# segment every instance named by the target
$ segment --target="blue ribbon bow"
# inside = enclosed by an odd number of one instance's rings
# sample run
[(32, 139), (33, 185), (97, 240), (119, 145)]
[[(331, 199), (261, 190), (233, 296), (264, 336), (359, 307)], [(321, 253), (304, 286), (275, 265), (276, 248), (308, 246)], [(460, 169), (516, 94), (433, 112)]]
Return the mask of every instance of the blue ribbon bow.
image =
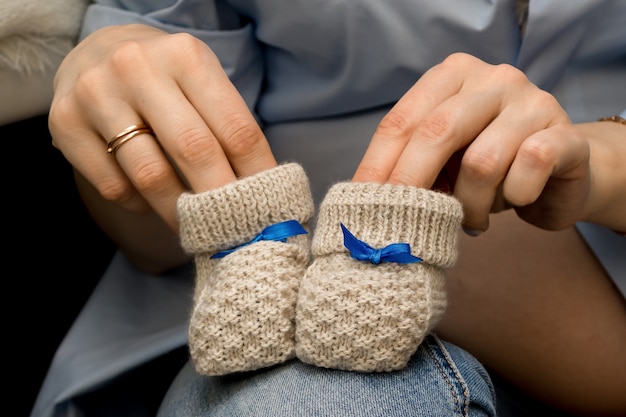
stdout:
[(366, 243), (358, 239), (341, 223), (341, 227), (344, 235), (344, 245), (349, 251), (352, 258), (362, 261), (368, 261), (374, 264), (378, 264), (382, 262), (393, 262), (402, 264), (417, 263), (422, 261), (421, 258), (413, 256), (410, 252), (410, 245), (406, 243), (394, 243), (380, 249), (373, 248)]
[(294, 236), (308, 233), (298, 221), (294, 220), (290, 220), (271, 225), (263, 229), (256, 237), (249, 241), (231, 249), (219, 252), (211, 256), (211, 259), (222, 258), (231, 253), (243, 247), (259, 241), (275, 241), (286, 242), (287, 238)]

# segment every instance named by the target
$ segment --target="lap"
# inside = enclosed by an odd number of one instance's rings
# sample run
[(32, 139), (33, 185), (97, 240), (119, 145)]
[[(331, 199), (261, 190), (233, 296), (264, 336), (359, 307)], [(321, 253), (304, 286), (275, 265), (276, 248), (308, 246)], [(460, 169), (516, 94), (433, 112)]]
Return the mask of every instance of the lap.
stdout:
[(406, 368), (400, 371), (385, 373), (359, 373), (321, 368), (308, 365), (296, 360), (271, 368), (259, 371), (218, 377), (208, 377), (197, 374), (190, 362), (181, 370), (165, 397), (158, 416), (244, 416), (270, 415), (275, 417), (286, 416), (408, 416), (495, 416), (495, 393), (489, 376), (480, 363), (465, 351), (434, 336), (428, 336), (422, 344)]
[(527, 392), (555, 406), (583, 410), (596, 410), (600, 405), (607, 409), (625, 406), (622, 387), (626, 380), (626, 357), (622, 354), (626, 341), (626, 319), (624, 298), (586, 243), (574, 228), (557, 232), (544, 231), (521, 221), (512, 210), (492, 216), (489, 230), (476, 238), (461, 236), (459, 261), (447, 276), (449, 305), (438, 331), (441, 336), (471, 352), (491, 371), (496, 372)]

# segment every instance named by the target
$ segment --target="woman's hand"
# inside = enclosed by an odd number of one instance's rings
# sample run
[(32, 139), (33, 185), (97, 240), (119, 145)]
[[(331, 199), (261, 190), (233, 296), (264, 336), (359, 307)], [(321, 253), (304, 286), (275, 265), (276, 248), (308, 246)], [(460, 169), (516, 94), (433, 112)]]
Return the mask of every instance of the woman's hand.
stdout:
[[(200, 192), (221, 186), (242, 176), (246, 176), (277, 165), (267, 141), (243, 99), (231, 83), (213, 52), (202, 42), (187, 34), (169, 34), (141, 24), (103, 28), (83, 40), (64, 60), (55, 77), (55, 92), (50, 112), (49, 123), (54, 144), (74, 167), (97, 191), (104, 199), (134, 213), (156, 212), (173, 231), (177, 231), (176, 200), (185, 189)], [(107, 153), (107, 143), (127, 127), (146, 123), (153, 129), (154, 134), (141, 134), (126, 142), (113, 153)]]
[(382, 120), (354, 177), (354, 181), (388, 182), (451, 191), (463, 204), (465, 213), (464, 228), (471, 233), (487, 230), (489, 223), (489, 214), (513, 207), (523, 219), (542, 228), (554, 230), (570, 226), (591, 211), (592, 186), (589, 143), (571, 122), (554, 97), (531, 83), (522, 72), (508, 65), (491, 65), (466, 54), (458, 53), (428, 71), (398, 102)]

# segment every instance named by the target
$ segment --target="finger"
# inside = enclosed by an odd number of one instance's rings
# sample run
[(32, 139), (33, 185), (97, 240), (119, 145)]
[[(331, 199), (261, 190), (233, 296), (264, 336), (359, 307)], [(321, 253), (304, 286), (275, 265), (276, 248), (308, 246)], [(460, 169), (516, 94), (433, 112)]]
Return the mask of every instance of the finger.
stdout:
[(217, 60), (211, 60), (193, 67), (197, 72), (180, 77), (181, 87), (189, 101), (210, 128), (214, 136), (219, 142), (232, 168), (238, 177), (246, 177), (276, 166), (276, 161), (266, 138), (244, 99), (234, 86), (220, 65), (215, 71), (206, 71), (207, 66), (215, 67)]
[[(135, 136), (116, 149), (115, 153), (107, 153), (107, 145), (117, 136), (131, 126), (150, 125), (150, 121), (145, 118), (135, 100), (149, 101), (146, 91), (166, 89), (167, 83), (151, 69), (138, 65), (136, 74), (132, 75), (125, 74), (120, 81), (112, 81), (105, 85), (101, 83), (94, 83), (93, 90), (88, 91), (83, 85), (81, 97), (92, 97), (92, 105), (84, 106), (85, 117), (93, 124), (94, 130), (100, 134), (99, 142), (102, 148), (92, 151), (95, 159), (105, 157), (111, 166), (116, 165), (118, 170), (113, 178), (116, 182), (111, 185), (111, 190), (119, 190), (119, 195), (115, 201), (118, 203), (127, 197), (139, 201), (138, 194), (155, 211), (156, 211), (173, 230), (177, 230), (176, 201), (182, 192), (188, 189), (159, 144), (155, 136), (144, 133)], [(156, 86), (149, 89), (145, 86)]]
[[(211, 138), (217, 141), (227, 159), (229, 165), (238, 177), (248, 176), (277, 165), (269, 145), (259, 125), (246, 103), (229, 78), (216, 55), (202, 42), (196, 38), (183, 34), (168, 37), (175, 52), (181, 52), (181, 61), (186, 65), (174, 65), (169, 69), (189, 105), (211, 131)], [(192, 152), (196, 146), (202, 148), (209, 145), (211, 154), (217, 155), (217, 151), (212, 149), (216, 145), (193, 139), (189, 148)], [(199, 165), (200, 172), (206, 172), (206, 165), (201, 160), (200, 164), (192, 162), (188, 168), (196, 171)], [(191, 126), (186, 123), (186, 117), (190, 117), (188, 113), (181, 113), (176, 120), (183, 126)], [(185, 159), (190, 157), (190, 152), (184, 151), (181, 169), (186, 170)], [(186, 145), (177, 147), (184, 150)], [(186, 142), (183, 136), (179, 141)], [(153, 110), (160, 111), (161, 107)]]
[[(171, 36), (165, 37), (160, 49), (170, 57), (165, 66), (131, 65), (132, 71), (116, 71), (120, 79), (117, 90), (121, 92), (118, 98), (109, 98), (99, 110), (99, 123), (109, 126), (115, 122), (119, 128), (119, 120), (142, 121), (150, 125), (156, 134), (156, 140), (169, 159), (173, 162), (193, 191), (200, 192), (219, 187), (237, 178), (222, 148), (211, 129), (191, 103), (175, 78), (177, 73), (198, 64), (190, 53), (183, 54), (189, 42), (202, 43), (189, 36)], [(134, 63), (144, 61), (149, 62), (152, 58), (152, 48), (135, 48), (124, 52), (124, 68)], [(212, 98), (214, 86), (199, 83), (193, 88), (203, 91), (207, 100), (211, 100), (212, 110), (224, 105)], [(98, 97), (111, 97), (110, 92), (105, 91)], [(204, 49), (208, 49), (206, 45), (202, 44)]]
[[(146, 100), (138, 104), (146, 119), (149, 120), (158, 137), (160, 144), (181, 172), (193, 191), (200, 192), (220, 187), (242, 176), (246, 176), (277, 165), (268, 144), (260, 128), (242, 98), (226, 78), (220, 82), (213, 80), (201, 89), (196, 84), (187, 91), (181, 91), (179, 85), (172, 81), (163, 81), (160, 88), (144, 93)], [(205, 92), (202, 98), (197, 97), (199, 91)], [(167, 108), (158, 104), (168, 102)], [(190, 97), (197, 102), (190, 102)]]
[[(67, 101), (57, 101), (50, 108), (49, 127), (53, 142), (53, 146), (57, 147), (72, 166), (95, 187), (104, 198), (130, 211), (143, 212), (148, 208), (145, 201), (138, 193), (126, 175), (117, 163), (106, 151), (106, 145), (101, 136), (92, 128), (82, 121), (71, 123), (65, 122), (62, 126), (58, 125), (58, 121), (74, 120), (77, 112), (73, 111), (74, 106), (69, 106)], [(68, 114), (73, 116), (68, 118)]]
[(568, 134), (563, 125), (555, 125), (529, 136), (521, 145), (504, 181), (504, 198), (513, 206), (522, 207), (534, 203), (540, 196), (551, 177), (562, 181), (579, 180), (586, 175), (589, 155), (589, 148), (586, 142), (576, 135)]
[[(145, 123), (151, 126), (162, 151), (159, 155), (159, 166), (163, 165), (163, 154), (173, 164), (185, 183), (197, 192), (219, 187), (237, 178), (214, 134), (186, 97), (187, 92), (183, 92), (177, 80), (188, 68), (195, 68), (198, 63), (195, 52), (208, 51), (208, 46), (195, 38), (185, 34), (159, 36), (156, 42), (126, 42), (116, 50), (107, 67), (95, 69), (89, 77), (83, 75), (82, 79), (93, 80), (97, 90), (90, 89), (87, 83), (83, 81), (83, 96), (93, 97), (97, 104), (88, 106), (89, 120), (93, 120), (105, 137), (116, 134), (112, 129), (125, 129), (120, 120), (130, 124)], [(207, 97), (211, 96), (211, 85), (197, 84), (195, 88), (204, 92)], [(163, 65), (149, 65), (158, 59)], [(162, 61), (162, 56), (167, 56), (168, 60)], [(213, 103), (216, 108), (223, 104)], [(104, 84), (100, 79), (108, 79)], [(111, 79), (110, 74), (116, 75)]]
[(398, 160), (390, 176), (390, 182), (427, 188), (431, 187), (444, 166), (457, 151), (467, 146), (474, 139), (499, 111), (501, 103), (498, 98), (496, 89), (479, 94), (472, 92), (461, 91), (445, 100), (436, 107), (419, 122), (407, 145)]
[[(110, 158), (115, 159), (134, 187), (148, 203), (166, 222), (173, 230), (177, 230), (176, 200), (187, 188), (169, 160), (162, 150), (153, 134), (146, 132), (134, 136), (117, 148), (113, 152), (108, 154)], [(126, 114), (133, 114), (129, 109)]]
[[(435, 66), (426, 72), (410, 90), (404, 95), (382, 119), (370, 141), (368, 148), (353, 177), (354, 181), (366, 182), (370, 181), (383, 183), (388, 181), (400, 157), (411, 139), (418, 124), (430, 111), (446, 99), (458, 92), (462, 85), (462, 81), (456, 73), (440, 66)], [(442, 158), (438, 158), (434, 165), (441, 164), (433, 175), (436, 175), (443, 165)]]
[(502, 201), (501, 183), (507, 175), (521, 145), (527, 137), (549, 125), (551, 116), (543, 112), (539, 114), (527, 108), (526, 102), (520, 102), (508, 106), (488, 125), (484, 129), (468, 147), (463, 157), (454, 193), (464, 206), (464, 226), (469, 229), (483, 231), (487, 229), (489, 224), (489, 213), (508, 207), (508, 201)]
[[(183, 93), (175, 82), (171, 80), (160, 83), (161, 88), (146, 93), (146, 103), (138, 103), (145, 119), (149, 121), (156, 134), (158, 142), (167, 156), (171, 159), (190, 187), (195, 192), (201, 192), (217, 188), (236, 180), (237, 176), (221, 144), (213, 131), (213, 126), (209, 126)], [(167, 108), (158, 103), (168, 102)]]
[(454, 190), (458, 176), (464, 149), (456, 152), (448, 159), (443, 168), (440, 172), (431, 188), (436, 191), (448, 194), (452, 194)]

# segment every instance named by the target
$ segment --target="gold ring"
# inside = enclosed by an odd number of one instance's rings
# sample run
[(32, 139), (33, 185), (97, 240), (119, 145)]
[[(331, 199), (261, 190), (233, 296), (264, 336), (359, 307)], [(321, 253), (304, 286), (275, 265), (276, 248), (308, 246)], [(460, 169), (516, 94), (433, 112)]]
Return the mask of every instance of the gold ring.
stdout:
[(125, 143), (131, 139), (141, 134), (147, 133), (148, 134), (153, 134), (153, 130), (148, 125), (144, 124), (137, 125), (132, 125), (125, 129), (113, 138), (107, 143), (107, 152), (112, 155)]

